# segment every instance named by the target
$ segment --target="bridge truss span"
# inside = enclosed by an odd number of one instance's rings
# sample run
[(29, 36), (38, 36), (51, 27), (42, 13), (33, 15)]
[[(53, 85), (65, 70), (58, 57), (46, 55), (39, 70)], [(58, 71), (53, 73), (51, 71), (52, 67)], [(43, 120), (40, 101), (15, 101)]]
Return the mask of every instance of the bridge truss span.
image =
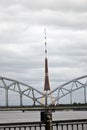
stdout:
[[(2, 93), (4, 101), (1, 101), (5, 103), (3, 104), (0, 103), (0, 106), (7, 106), (11, 105), (10, 106), (14, 104), (15, 101), (13, 100), (13, 102), (10, 101), (13, 95), (14, 92), (16, 96), (15, 100), (16, 100), (16, 103), (18, 99), (19, 100), (19, 104), (16, 105), (22, 106), (24, 105), (23, 102), (24, 102), (23, 100), (27, 99), (29, 101), (30, 99), (30, 103), (28, 101), (27, 105), (33, 104), (32, 105), (40, 104), (38, 105), (43, 105), (41, 102), (41, 98), (45, 97), (44, 96), (44, 94), (32, 87), (21, 82), (14, 80), (3, 77), (0, 77), (0, 90), (3, 90), (1, 91), (0, 92), (1, 93)], [(1, 96), (0, 99), (2, 100)]]
[(65, 101), (68, 101), (67, 105), (68, 104), (72, 104), (76, 102), (77, 103), (87, 103), (87, 75), (80, 77), (72, 80), (62, 85), (61, 85), (52, 91), (46, 94), (45, 94), (30, 86), (18, 81), (10, 79), (4, 77), (0, 77), (0, 107), (3, 106), (7, 106), (5, 107), (12, 106), (28, 106), (32, 105), (36, 106), (38, 105), (42, 106), (45, 105), (45, 99), (47, 99), (47, 105), (54, 104), (65, 104)]
[[(64, 97), (68, 97), (64, 100), (69, 100), (69, 102), (67, 103), (72, 104), (76, 102), (77, 101), (73, 99), (76, 98), (74, 99), (78, 98), (80, 100), (83, 96), (83, 100), (82, 103), (87, 103), (87, 95), (86, 97), (87, 93), (87, 87), (86, 89), (87, 85), (87, 75), (84, 76), (80, 77), (72, 80), (62, 85), (61, 85), (48, 94), (48, 98), (50, 95), (53, 95), (53, 105), (55, 103), (60, 104), (61, 99), (66, 98)], [(74, 94), (77, 92), (77, 95)], [(77, 96), (79, 97), (76, 97)]]

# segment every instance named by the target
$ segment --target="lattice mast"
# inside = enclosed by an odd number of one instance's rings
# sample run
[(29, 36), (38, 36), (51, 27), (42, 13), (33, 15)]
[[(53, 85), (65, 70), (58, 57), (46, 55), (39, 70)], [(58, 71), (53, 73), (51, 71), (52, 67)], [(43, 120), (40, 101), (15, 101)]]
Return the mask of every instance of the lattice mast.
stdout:
[(48, 64), (47, 51), (47, 42), (46, 29), (45, 30), (45, 73), (44, 84), (45, 98), (45, 105), (47, 105), (47, 92), (50, 91), (50, 86), (49, 77), (48, 68)]

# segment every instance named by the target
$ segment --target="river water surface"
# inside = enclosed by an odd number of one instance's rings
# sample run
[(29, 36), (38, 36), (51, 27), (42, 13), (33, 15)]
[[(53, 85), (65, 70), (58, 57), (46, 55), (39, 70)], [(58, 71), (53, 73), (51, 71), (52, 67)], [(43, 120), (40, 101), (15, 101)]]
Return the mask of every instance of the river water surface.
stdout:
[[(6, 123), (10, 122), (8, 123), (15, 122), (29, 122), (36, 121), (40, 121), (40, 112), (30, 111), (32, 112), (28, 111), (23, 112), (19, 111), (0, 111), (0, 123)], [(60, 120), (75, 119), (87, 119), (87, 111), (56, 111), (58, 112), (53, 112), (52, 115), (52, 119), (55, 120)]]

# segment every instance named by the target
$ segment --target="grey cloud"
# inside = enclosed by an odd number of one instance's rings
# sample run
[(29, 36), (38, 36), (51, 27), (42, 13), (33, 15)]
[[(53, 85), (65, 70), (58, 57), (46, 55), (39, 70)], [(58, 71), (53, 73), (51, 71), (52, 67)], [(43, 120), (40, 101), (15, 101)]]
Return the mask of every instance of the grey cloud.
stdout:
[(64, 82), (72, 79), (73, 78), (80, 76), (85, 75), (87, 71), (86, 67), (87, 61), (86, 59), (87, 55), (87, 7), (86, 9), (87, 2), (82, 0), (77, 1), (71, 0), (72, 1), (67, 0), (63, 0), (59, 1), (55, 0), (42, 1), (38, 0), (37, 1), (21, 0), (22, 1), (16, 0), (2, 0), (4, 1), (0, 1), (0, 75), (6, 77), (12, 78), (13, 79), (17, 79), (21, 81), (26, 82), (32, 85), (36, 85), (39, 89), (41, 85), (43, 87), (44, 73), (44, 27), (47, 26), (47, 41), (49, 69), (49, 73), (51, 82), (56, 85), (60, 82)]
[[(9, 5), (8, 3), (12, 3), (14, 4), (9, 6), (11, 7), (7, 8), (1, 8), (1, 11), (0, 16), (1, 14), (0, 21), (1, 21), (0, 25), (2, 32), (1, 30), (0, 37), (1, 43), (5, 43), (7, 41), (11, 43), (15, 42), (21, 42), (23, 41), (24, 33), (27, 36), (28, 30), (31, 29), (31, 26), (39, 26), (37, 25), (44, 26), (52, 26), (58, 29), (62, 29), (64, 28), (70, 30), (68, 29), (74, 30), (72, 29), (82, 30), (86, 30), (87, 20), (87, 13), (85, 12), (80, 13), (78, 12), (63, 12), (55, 10), (55, 11), (47, 9), (40, 11), (36, 11), (28, 9), (28, 10), (24, 8), (23, 7), (21, 4), (22, 2), (26, 3), (26, 2), (30, 2), (28, 1), (24, 2), (23, 0), (21, 3), (19, 3), (17, 2), (15, 6), (14, 1), (12, 2), (9, 0), (10, 1), (6, 4)], [(27, 37), (26, 36), (24, 40), (28, 38)], [(2, 4), (4, 5), (7, 3), (4, 3)], [(32, 3), (33, 2), (29, 3), (32, 4)], [(63, 4), (62, 2), (61, 4)], [(42, 2), (41, 3), (42, 5)]]
[(72, 0), (71, 1), (67, 0), (63, 1), (65, 0), (57, 0), (59, 1), (55, 0), (51, 0), (45, 1), (47, 0), (42, 1), (38, 0), (37, 1), (31, 0), (33, 1), (25, 0), (21, 0), (21, 2), (16, 0), (17, 1), (13, 0), (13, 2), (9, 0), (6, 2), (5, 1), (5, 5), (9, 6), (7, 5), (18, 4), (22, 4), (20, 5), (25, 6), (25, 9), (27, 6), (28, 9), (35, 10), (49, 9), (52, 10), (50, 9), (54, 10), (58, 10), (69, 11), (75, 10), (73, 11), (83, 11), (87, 10), (86, 5), (87, 5), (87, 1), (85, 0), (76, 0), (78, 1)]

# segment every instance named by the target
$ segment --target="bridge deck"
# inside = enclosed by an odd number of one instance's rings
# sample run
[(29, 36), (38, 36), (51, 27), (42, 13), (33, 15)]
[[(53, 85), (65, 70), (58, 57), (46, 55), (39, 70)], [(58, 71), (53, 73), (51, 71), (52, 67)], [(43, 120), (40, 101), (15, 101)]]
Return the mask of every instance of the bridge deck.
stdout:
[(11, 106), (7, 107), (0, 107), (0, 111), (38, 111), (49, 110), (58, 111), (62, 110), (60, 111), (65, 110), (87, 110), (87, 105), (73, 105), (75, 106), (71, 105), (66, 105), (60, 106), (62, 105), (58, 106), (46, 106), (48, 107), (44, 106), (31, 106), (33, 107), (29, 106), (25, 106), (21, 107), (17, 106), (13, 106), (9, 107)]

